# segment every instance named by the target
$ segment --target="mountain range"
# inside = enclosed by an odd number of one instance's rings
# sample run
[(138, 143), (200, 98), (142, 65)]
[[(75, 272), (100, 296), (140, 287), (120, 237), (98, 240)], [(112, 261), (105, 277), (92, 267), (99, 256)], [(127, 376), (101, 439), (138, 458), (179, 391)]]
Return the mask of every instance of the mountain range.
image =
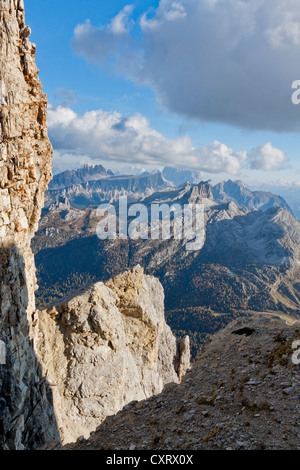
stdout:
[[(45, 206), (47, 208), (56, 203), (59, 198), (67, 197), (72, 207), (81, 208), (98, 205), (102, 203), (116, 203), (120, 196), (127, 196), (130, 202), (142, 201), (157, 193), (156, 198), (163, 200), (165, 198), (174, 200), (178, 199), (176, 192), (180, 193), (189, 191), (189, 189), (196, 186), (201, 182), (201, 173), (188, 170), (180, 170), (167, 167), (162, 171), (144, 172), (138, 175), (114, 175), (110, 170), (106, 170), (102, 165), (84, 165), (84, 167), (73, 171), (68, 171), (55, 175), (49, 186), (46, 196), (47, 200)], [(214, 185), (208, 182), (211, 187), (211, 191), (214, 201), (220, 204), (224, 203), (233, 202), (240, 208), (244, 207), (250, 210), (265, 210), (271, 207), (281, 207), (293, 214), (292, 210), (283, 198), (267, 191), (252, 191), (241, 181), (227, 180)]]
[(57, 190), (66, 188), (73, 185), (85, 183), (92, 180), (97, 180), (109, 177), (114, 176), (111, 170), (107, 170), (101, 165), (97, 165), (93, 166), (86, 164), (83, 167), (76, 170), (67, 170), (58, 174), (54, 175), (53, 179), (49, 182), (49, 190)]
[[(85, 204), (73, 206), (75, 184), (56, 193), (61, 198), (45, 211), (32, 246), (35, 254), (39, 287), (37, 295), (40, 307), (48, 305), (72, 291), (92, 282), (105, 281), (139, 264), (144, 267), (146, 273), (157, 276), (163, 285), (165, 292), (166, 315), (170, 325), (180, 338), (187, 334), (191, 335), (192, 351), (194, 355), (210, 334), (237, 317), (263, 311), (275, 316), (298, 318), (300, 294), (299, 252), (300, 240), (300, 225), (283, 199), (265, 192), (252, 193), (242, 182), (228, 182), (213, 186), (208, 181), (197, 184), (185, 183), (178, 187), (161, 186), (161, 173), (151, 175), (135, 177), (112, 177), (80, 184), (80, 191), (88, 184), (90, 189), (101, 185), (103, 200), (109, 195), (111, 203), (120, 191), (119, 183), (126, 187), (132, 201), (141, 202), (148, 207), (152, 204), (204, 204), (206, 234), (203, 247), (196, 251), (185, 251), (185, 240), (130, 240), (99, 240), (95, 232), (99, 219), (94, 205), (88, 205), (89, 201), (96, 202), (98, 196), (86, 197)], [(140, 184), (150, 185), (150, 179), (158, 182), (159, 190), (154, 191), (153, 185), (147, 197)], [(110, 189), (105, 193), (106, 183)]]
[[(6, 0), (1, 2), (0, 29), (0, 64), (3, 96), (0, 105), (0, 326), (0, 450), (33, 450), (39, 448), (58, 448), (68, 443), (71, 447), (112, 451), (114, 460), (119, 449), (140, 450), (171, 449), (169, 458), (181, 458), (176, 450), (186, 449), (191, 457), (196, 449), (297, 449), (299, 445), (299, 351), (294, 351), (294, 340), (298, 346), (300, 331), (298, 326), (300, 291), (299, 260), (300, 233), (299, 224), (282, 200), (267, 196), (245, 196), (246, 189), (229, 189), (225, 183), (216, 196), (211, 182), (181, 181), (179, 186), (167, 181), (159, 171), (137, 175), (114, 175), (99, 165), (57, 175), (49, 186), (47, 206), (43, 211), (45, 190), (52, 177), (52, 148), (47, 131), (47, 98), (43, 90), (35, 60), (36, 46), (29, 41), (31, 29), (26, 25), (23, 0)], [(127, 195), (130, 202), (142, 202), (148, 209), (153, 203), (203, 205), (205, 235), (194, 251), (186, 250), (187, 239), (98, 239), (96, 229), (101, 217), (96, 207), (102, 202), (115, 203), (120, 195)], [(153, 220), (145, 220), (143, 228), (152, 228)], [(175, 232), (176, 215), (171, 220), (171, 233)], [(190, 344), (194, 361), (200, 355), (190, 369)], [(136, 467), (141, 458), (129, 457)], [(162, 456), (155, 450), (154, 459)], [(154, 223), (159, 227), (163, 220)]]
[(127, 196), (128, 200), (132, 202), (142, 199), (145, 195), (150, 195), (154, 192), (166, 186), (159, 171), (150, 174), (134, 175), (125, 175), (115, 176), (109, 172), (103, 171), (94, 172), (94, 167), (86, 166), (82, 171), (78, 170), (75, 172), (65, 172), (55, 177), (55, 181), (50, 185), (46, 195), (47, 198), (45, 208), (55, 204), (60, 197), (67, 197), (72, 207), (81, 208), (92, 206), (96, 206), (103, 203), (112, 203), (117, 202), (120, 196)]

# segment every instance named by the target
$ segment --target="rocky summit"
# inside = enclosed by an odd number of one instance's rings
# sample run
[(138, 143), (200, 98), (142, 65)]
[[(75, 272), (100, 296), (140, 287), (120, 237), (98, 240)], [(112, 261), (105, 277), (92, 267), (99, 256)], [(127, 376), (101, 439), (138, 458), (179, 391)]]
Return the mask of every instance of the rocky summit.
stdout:
[(151, 276), (145, 276), (142, 268), (138, 266), (105, 284), (98, 283), (70, 298), (42, 312), (36, 312), (35, 318), (37, 334), (34, 341), (35, 349), (47, 380), (52, 387), (54, 396), (54, 409), (62, 442), (75, 442), (79, 436), (88, 437), (107, 416), (116, 413), (132, 400), (142, 400), (154, 394), (160, 393), (166, 384), (179, 382), (189, 367), (190, 358), (188, 337), (178, 344), (164, 318), (164, 291), (158, 280)]

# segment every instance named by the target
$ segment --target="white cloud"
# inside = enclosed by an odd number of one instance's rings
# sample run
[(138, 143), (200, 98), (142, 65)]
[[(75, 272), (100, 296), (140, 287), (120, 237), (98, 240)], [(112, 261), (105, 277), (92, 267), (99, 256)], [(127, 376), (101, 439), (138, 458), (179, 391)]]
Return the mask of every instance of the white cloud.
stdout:
[(129, 33), (134, 21), (130, 18), (134, 9), (134, 5), (127, 5), (111, 20), (110, 24), (97, 27), (93, 26), (88, 18), (84, 23), (76, 25), (74, 32), (74, 37), (72, 43), (75, 52), (79, 55), (85, 56), (89, 62), (95, 62), (103, 66), (110, 62), (111, 58), (115, 64), (123, 59), (121, 57), (131, 55), (130, 48), (132, 48), (132, 42)]
[(217, 141), (208, 146), (200, 147), (195, 147), (190, 137), (186, 136), (174, 139), (167, 138), (152, 128), (149, 122), (144, 116), (137, 114), (126, 118), (117, 112), (108, 112), (101, 110), (90, 111), (81, 116), (70, 109), (60, 106), (56, 108), (50, 106), (48, 112), (48, 127), (51, 140), (58, 156), (65, 155), (70, 159), (70, 166), (84, 156), (89, 160), (107, 160), (111, 162), (135, 163), (144, 165), (171, 166), (198, 169), (211, 173), (220, 173), (224, 172), (234, 175), (238, 173), (246, 159), (246, 151), (236, 152), (224, 144)]
[(117, 16), (113, 18), (110, 25), (110, 29), (113, 34), (117, 34), (117, 35), (126, 33), (130, 30), (130, 26), (131, 22), (129, 20), (130, 16), (134, 10), (134, 6), (132, 5), (126, 5)]
[(147, 17), (147, 12), (143, 14), (141, 18), (140, 23), (142, 29), (154, 28), (162, 25), (165, 21), (169, 22), (179, 20), (186, 17), (187, 13), (186, 13), (184, 5), (181, 1), (170, 1), (172, 2), (161, 1), (159, 9), (161, 10), (160, 14), (150, 20)]
[(299, 0), (181, 0), (161, 0), (151, 18), (145, 13), (140, 20), (141, 41), (131, 41), (128, 25), (128, 20), (131, 13), (129, 5), (112, 22), (115, 26), (96, 27), (87, 22), (75, 28), (73, 46), (76, 53), (85, 56), (88, 60), (101, 64), (112, 62), (117, 66), (117, 70), (137, 82), (150, 85), (155, 91), (160, 101), (172, 112), (204, 121), (219, 122), (250, 129), (269, 129), (277, 131), (300, 131), (300, 109), (291, 103), (291, 83), (300, 77), (300, 17)]
[(288, 159), (286, 155), (283, 151), (272, 146), (271, 142), (267, 142), (264, 146), (260, 146), (256, 148), (251, 150), (248, 155), (250, 168), (258, 170), (265, 170), (269, 171), (274, 170), (280, 170), (286, 168)]

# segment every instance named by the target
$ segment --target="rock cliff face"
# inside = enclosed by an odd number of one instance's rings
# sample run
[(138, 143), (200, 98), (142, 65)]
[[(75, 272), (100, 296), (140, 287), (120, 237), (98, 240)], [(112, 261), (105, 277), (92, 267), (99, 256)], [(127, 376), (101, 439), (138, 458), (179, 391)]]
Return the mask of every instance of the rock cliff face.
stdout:
[(75, 441), (80, 436), (88, 437), (108, 415), (113, 415), (131, 401), (144, 399), (154, 394), (160, 393), (166, 384), (172, 382), (178, 383), (189, 367), (189, 343), (187, 337), (179, 346), (164, 319), (164, 295), (162, 286), (156, 278), (144, 275), (142, 267), (137, 267), (111, 280), (107, 284), (99, 283), (80, 293), (75, 298), (66, 299), (57, 305), (36, 315), (38, 335), (35, 340), (35, 349), (43, 366), (43, 371), (48, 381), (53, 387), (55, 411), (61, 438), (65, 442)]
[(34, 261), (30, 247), (30, 243), (36, 229), (43, 203), (43, 195), (51, 175), (51, 165), (52, 149), (47, 136), (46, 119), (47, 102), (38, 77), (38, 72), (35, 62), (35, 45), (29, 42), (30, 29), (25, 25), (23, 0), (0, 0), (0, 344), (2, 351), (2, 358), (0, 366), (0, 393), (1, 401), (0, 434), (0, 448), (20, 449), (33, 447), (57, 435), (51, 404), (51, 396), (39, 371), (39, 367), (32, 346), (32, 317), (35, 307), (34, 293), (36, 286)]

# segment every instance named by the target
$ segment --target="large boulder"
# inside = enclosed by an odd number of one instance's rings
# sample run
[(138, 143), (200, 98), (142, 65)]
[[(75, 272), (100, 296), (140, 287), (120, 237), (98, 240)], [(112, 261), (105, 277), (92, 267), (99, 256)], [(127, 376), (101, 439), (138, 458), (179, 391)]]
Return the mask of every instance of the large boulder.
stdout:
[(179, 346), (164, 318), (164, 293), (160, 282), (154, 277), (145, 275), (142, 267), (138, 266), (111, 280), (106, 284), (99, 282), (80, 292), (74, 297), (62, 300), (57, 305), (36, 314), (36, 329), (35, 348), (45, 376), (52, 387), (54, 396), (54, 407), (62, 442), (73, 442), (81, 435), (88, 437), (107, 416), (115, 414), (127, 404), (160, 393), (167, 383), (180, 381), (189, 366), (189, 342), (186, 338)]

